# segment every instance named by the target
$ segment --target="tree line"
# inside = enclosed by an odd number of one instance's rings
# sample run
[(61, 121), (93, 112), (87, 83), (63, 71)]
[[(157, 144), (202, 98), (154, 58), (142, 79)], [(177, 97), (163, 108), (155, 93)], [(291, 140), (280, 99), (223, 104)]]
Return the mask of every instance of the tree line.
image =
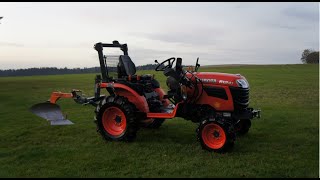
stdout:
[[(0, 77), (17, 76), (23, 76), (42, 75), (50, 75), (69, 74), (76, 74), (95, 73), (99, 73), (101, 72), (100, 67), (82, 68), (68, 68), (46, 67), (42, 67), (40, 68), (34, 68), (20, 69), (16, 69), (0, 70)], [(155, 64), (148, 64), (146, 65), (137, 66), (136, 68), (138, 70), (154, 70), (157, 65)], [(108, 71), (111, 72), (116, 72), (118, 68), (114, 67), (108, 67)]]
[[(43, 75), (49, 75), (70, 74), (76, 74), (95, 73), (100, 73), (100, 67), (80, 68), (71, 68), (71, 69), (64, 67), (66, 68), (48, 67), (42, 67), (40, 68), (15, 69), (1, 70), (0, 71), (0, 77), (13, 76), (22, 76)], [(301, 59), (302, 63), (307, 64), (319, 64), (319, 51), (315, 51), (311, 49), (305, 49), (302, 54)], [(136, 68), (138, 70), (154, 70), (157, 65), (158, 64), (148, 64), (146, 65), (137, 66)], [(118, 68), (114, 67), (109, 67), (108, 70), (110, 72), (116, 72)]]

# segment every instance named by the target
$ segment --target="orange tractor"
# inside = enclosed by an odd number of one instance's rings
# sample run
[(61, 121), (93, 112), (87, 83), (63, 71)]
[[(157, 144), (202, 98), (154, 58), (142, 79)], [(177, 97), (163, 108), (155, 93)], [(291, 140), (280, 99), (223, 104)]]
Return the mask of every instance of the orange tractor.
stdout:
[[(162, 71), (167, 78), (166, 83), (169, 89), (166, 94), (161, 88), (159, 82), (151, 74), (140, 75), (136, 75), (136, 68), (128, 54), (127, 44), (121, 44), (114, 40), (112, 44), (96, 43), (94, 48), (98, 53), (101, 71), (101, 75), (96, 75), (95, 80), (95, 92), (93, 97), (83, 97), (80, 90), (72, 90), (71, 93), (53, 92), (49, 101), (32, 106), (30, 110), (35, 114), (51, 122), (51, 125), (61, 125), (74, 124), (62, 115), (60, 108), (56, 103), (59, 98), (72, 98), (76, 102), (80, 104), (90, 104), (95, 106), (95, 122), (97, 126), (97, 130), (107, 141), (132, 141), (135, 139), (137, 132), (141, 127), (148, 128), (159, 128), (165, 120), (179, 117), (200, 124), (196, 131), (198, 140), (203, 148), (210, 151), (221, 152), (226, 152), (232, 149), (237, 134), (247, 134), (251, 125), (251, 120), (256, 117), (260, 119), (260, 114), (261, 110), (255, 109), (249, 107), (249, 84), (245, 78), (239, 74), (230, 74), (210, 72), (197, 72), (200, 66), (197, 59), (196, 65), (193, 71), (185, 70), (182, 65), (182, 59), (172, 57), (160, 63), (155, 60), (157, 64), (155, 71)], [(118, 56), (116, 69), (117, 77), (113, 77), (109, 76), (110, 67), (107, 66), (108, 57), (103, 54), (103, 47), (114, 47), (119, 48), (123, 51), (123, 55)], [(109, 95), (101, 95), (101, 89), (106, 89)]]

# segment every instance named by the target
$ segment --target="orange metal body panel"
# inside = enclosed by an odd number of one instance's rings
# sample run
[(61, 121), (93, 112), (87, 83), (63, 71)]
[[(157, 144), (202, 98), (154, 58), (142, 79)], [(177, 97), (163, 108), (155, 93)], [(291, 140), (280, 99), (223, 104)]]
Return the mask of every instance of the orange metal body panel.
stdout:
[[(215, 80), (215, 82), (209, 82), (203, 81), (204, 84), (210, 84), (222, 86), (231, 86), (238, 87), (236, 81), (238, 79), (245, 79), (243, 76), (239, 75), (223, 73), (211, 72), (194, 72), (193, 74), (197, 76), (200, 79), (206, 79)], [(185, 75), (189, 78), (190, 78), (192, 77), (193, 82), (195, 80), (189, 72)], [(230, 82), (230, 84), (227, 84), (226, 81)]]
[[(115, 94), (127, 97), (129, 101), (133, 103), (141, 112), (143, 112), (147, 113), (147, 119), (145, 120), (151, 120), (151, 118), (161, 118), (170, 119), (175, 117), (177, 110), (178, 107), (180, 103), (178, 103), (172, 113), (149, 113), (149, 109), (148, 105), (144, 96), (140, 96), (139, 94), (129, 87), (125, 85), (117, 83), (101, 83), (100, 86), (102, 88), (110, 87), (115, 89)], [(164, 89), (158, 88), (154, 90), (160, 95), (160, 100), (164, 100), (164, 105), (169, 105), (169, 101), (166, 99), (162, 99), (165, 94), (163, 90)]]
[[(220, 111), (233, 111), (234, 109), (232, 96), (229, 87), (232, 86), (237, 87), (236, 79), (244, 79), (244, 77), (240, 75), (228, 74), (224, 73), (208, 72), (194, 72), (193, 74), (197, 76), (198, 78), (202, 80), (204, 87), (208, 86), (213, 87), (217, 87), (224, 88), (228, 97), (228, 101), (223, 99), (210, 96), (209, 96), (204, 90), (202, 95), (197, 102), (197, 104), (207, 104), (214, 108), (215, 110)], [(188, 96), (192, 96), (194, 89), (192, 89), (188, 88)], [(185, 75), (193, 80), (191, 81), (195, 81), (195, 79), (190, 73)], [(200, 94), (202, 90), (201, 88), (201, 84), (198, 83), (199, 90)]]
[[(217, 87), (224, 88), (228, 97), (228, 101), (223, 99), (210, 96), (209, 97), (205, 91), (204, 90), (202, 95), (196, 103), (197, 104), (207, 104), (214, 108), (215, 110), (220, 111), (233, 111), (234, 109), (234, 107), (231, 93), (228, 87), (228, 86), (206, 84), (206, 85), (203, 86)], [(187, 92), (188, 96), (192, 96), (194, 90), (189, 88), (188, 88)], [(199, 89), (199, 93), (201, 93), (202, 89), (201, 85), (198, 85)]]
[(68, 93), (56, 92), (52, 92), (50, 99), (50, 103), (51, 103), (55, 104), (57, 100), (59, 100), (61, 98), (73, 98), (73, 97), (72, 93)]
[[(243, 76), (223, 73), (201, 72), (194, 72), (194, 76), (195, 75), (202, 80), (204, 87), (208, 86), (213, 87), (217, 87), (224, 88), (228, 98), (227, 100), (215, 97), (210, 96), (204, 91), (199, 99), (195, 104), (207, 104), (214, 108), (215, 110), (220, 111), (233, 111), (234, 107), (231, 93), (229, 87), (232, 86), (237, 87), (236, 80), (239, 79), (244, 78)], [(102, 88), (110, 87), (115, 89), (115, 94), (127, 97), (129, 101), (136, 105), (137, 108), (142, 112), (147, 113), (147, 119), (154, 118), (163, 118), (167, 119), (174, 118), (176, 114), (179, 102), (176, 106), (172, 113), (150, 113), (148, 105), (144, 96), (140, 96), (139, 94), (129, 87), (125, 85), (117, 83), (101, 83), (100, 86)], [(160, 100), (164, 101), (164, 106), (170, 105), (168, 99), (162, 99), (165, 94), (162, 88), (158, 88), (154, 90), (160, 95)], [(192, 89), (188, 88), (187, 91), (188, 97), (192, 96), (194, 92), (194, 88)], [(190, 74), (186, 74), (193, 82), (196, 79)], [(199, 90), (199, 94), (201, 93), (202, 87), (200, 83), (198, 83)], [(205, 81), (209, 79), (211, 81)]]
[(139, 111), (147, 113), (148, 111), (149, 113), (149, 108), (146, 100), (145, 97), (140, 95), (135, 91), (131, 88), (125, 85), (118, 83), (101, 83), (100, 86), (102, 88), (110, 87), (115, 89), (115, 94), (117, 95), (126, 97), (132, 103), (137, 107)]

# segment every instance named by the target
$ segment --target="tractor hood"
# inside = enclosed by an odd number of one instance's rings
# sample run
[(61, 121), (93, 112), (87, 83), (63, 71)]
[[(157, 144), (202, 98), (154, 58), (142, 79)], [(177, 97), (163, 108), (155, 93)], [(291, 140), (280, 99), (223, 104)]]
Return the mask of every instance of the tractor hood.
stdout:
[[(245, 77), (239, 74), (217, 73), (219, 72), (195, 72), (192, 74), (196, 76), (200, 79), (201, 79), (204, 84), (208, 84), (221, 85), (237, 87), (248, 88), (249, 87), (249, 83), (247, 81)], [(189, 72), (186, 77), (191, 78), (192, 76)], [(194, 80), (194, 78), (191, 79)]]

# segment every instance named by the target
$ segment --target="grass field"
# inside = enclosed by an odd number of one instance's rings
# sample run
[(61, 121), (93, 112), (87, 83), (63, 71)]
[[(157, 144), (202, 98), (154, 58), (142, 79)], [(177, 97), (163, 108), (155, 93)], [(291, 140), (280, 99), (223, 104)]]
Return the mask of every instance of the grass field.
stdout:
[[(105, 142), (96, 131), (93, 121), (94, 107), (75, 104), (73, 100), (63, 99), (58, 102), (63, 110), (75, 124), (71, 126), (50, 126), (48, 122), (32, 114), (28, 110), (33, 104), (46, 101), (52, 91), (58, 90), (68, 92), (73, 88), (82, 89), (86, 95), (93, 96), (94, 74), (21, 77), (0, 78), (0, 177), (314, 177), (319, 178), (319, 65), (262, 65), (260, 66), (221, 67), (200, 68), (201, 71), (210, 71), (243, 74), (250, 82), (250, 106), (262, 109), (262, 118), (252, 122), (252, 127), (246, 136), (237, 138), (233, 151), (225, 154), (212, 153), (202, 150), (200, 144), (196, 140), (196, 135), (195, 131), (197, 124), (178, 118), (166, 121), (159, 130), (141, 129), (133, 143), (113, 142)], [(156, 74), (156, 78), (160, 80), (163, 88), (166, 80), (162, 74), (151, 71), (145, 71), (138, 74), (147, 73)]]

